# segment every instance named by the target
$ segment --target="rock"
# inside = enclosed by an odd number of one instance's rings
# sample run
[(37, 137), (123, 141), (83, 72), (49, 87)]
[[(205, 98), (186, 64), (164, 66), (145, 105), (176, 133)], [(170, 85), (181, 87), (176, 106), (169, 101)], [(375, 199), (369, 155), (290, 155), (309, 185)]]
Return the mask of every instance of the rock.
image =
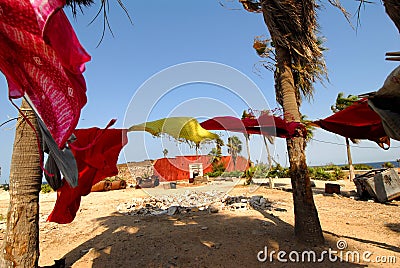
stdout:
[(250, 198), (250, 202), (253, 202), (260, 203), (261, 198), (263, 198), (263, 196), (259, 195), (255, 195), (257, 196), (253, 196)]
[(204, 226), (200, 228), (202, 229), (200, 230), (208, 230), (208, 227)]
[(168, 208), (167, 213), (170, 217), (171, 216), (175, 214), (177, 214), (178, 210), (178, 207), (176, 206), (170, 206), (172, 207)]
[(218, 206), (217, 206), (213, 204), (211, 204), (208, 209), (210, 213), (218, 213), (219, 209)]

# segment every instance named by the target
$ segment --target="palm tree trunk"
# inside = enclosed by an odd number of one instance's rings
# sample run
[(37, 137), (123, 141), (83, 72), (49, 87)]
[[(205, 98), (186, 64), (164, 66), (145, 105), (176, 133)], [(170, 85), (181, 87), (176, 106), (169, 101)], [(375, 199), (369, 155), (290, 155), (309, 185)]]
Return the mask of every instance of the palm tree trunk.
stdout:
[[(287, 147), (290, 165), (290, 174), (293, 191), (294, 210), (295, 218), (295, 236), (301, 241), (311, 245), (321, 245), (324, 241), (322, 231), (316, 207), (314, 203), (310, 180), (306, 163), (305, 148), (305, 139), (302, 137), (287, 138)], [(291, 59), (289, 51), (284, 47), (276, 45), (276, 55), (278, 74), (275, 82), (279, 84), (282, 91), (282, 102), (285, 120), (289, 122), (293, 121), (300, 122), (300, 114), (296, 96), (296, 89), (294, 83), (293, 75), (290, 67)]]
[[(3, 244), (2, 254), (0, 254), (0, 267), (37, 267), (39, 255), (39, 193), (41, 188), (42, 174), (40, 166), (40, 154), (36, 137), (34, 131), (28, 124), (20, 114), (17, 123), (10, 172), (10, 202), (7, 217), (7, 228)], [(33, 125), (39, 135), (36, 118), (34, 114), (24, 99), (20, 108)]]
[(266, 148), (267, 154), (268, 168), (270, 169), (272, 166), (272, 159), (270, 151), (268, 145), (266, 138), (263, 134), (262, 137), (263, 135), (263, 140)]
[(385, 6), (385, 10), (387, 14), (392, 20), (396, 26), (399, 32), (400, 32), (400, 4), (398, 0), (383, 0), (384, 6)]
[(246, 143), (246, 147), (248, 156), (248, 163), (249, 163), (251, 162), (250, 155), (249, 138), (249, 134), (244, 134)]
[(349, 168), (349, 180), (352, 181), (355, 177), (355, 173), (352, 161), (351, 152), (350, 147), (349, 138), (345, 138), (346, 140), (347, 153)]

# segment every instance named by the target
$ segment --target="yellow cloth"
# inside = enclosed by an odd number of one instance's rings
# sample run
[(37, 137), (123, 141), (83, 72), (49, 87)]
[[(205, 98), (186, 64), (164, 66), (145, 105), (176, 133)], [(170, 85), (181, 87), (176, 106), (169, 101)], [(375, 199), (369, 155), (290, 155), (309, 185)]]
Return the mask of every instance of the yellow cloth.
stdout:
[(189, 117), (171, 117), (158, 120), (131, 126), (127, 131), (146, 131), (150, 133), (155, 136), (159, 136), (162, 134), (167, 134), (171, 136), (180, 141), (193, 142), (198, 146), (201, 142), (207, 140), (215, 140), (220, 137), (216, 134), (212, 133), (202, 127), (195, 118)]

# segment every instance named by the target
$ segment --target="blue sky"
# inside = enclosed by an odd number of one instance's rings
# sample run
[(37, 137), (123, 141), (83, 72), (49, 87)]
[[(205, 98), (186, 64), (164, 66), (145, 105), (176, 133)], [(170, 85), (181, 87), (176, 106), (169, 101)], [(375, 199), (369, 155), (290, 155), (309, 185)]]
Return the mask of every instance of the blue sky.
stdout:
[[(88, 25), (98, 9), (98, 5), (85, 10), (74, 19), (66, 10), (72, 24), (82, 44), (92, 57), (84, 74), (87, 84), (88, 103), (83, 110), (78, 127), (83, 128), (95, 126), (104, 127), (111, 118), (118, 118), (117, 127), (127, 127), (125, 117), (139, 124), (147, 119), (140, 114), (143, 108), (140, 104), (129, 106), (134, 95), (148, 79), (167, 68), (182, 63), (196, 61), (209, 61), (232, 67), (252, 81), (260, 90), (271, 109), (276, 108), (273, 74), (263, 69), (258, 73), (254, 70), (261, 59), (256, 54), (252, 47), (254, 36), (269, 35), (261, 14), (248, 13), (235, 2), (224, 2), (227, 7), (222, 7), (217, 0), (201, 1), (155, 1), (150, 5), (143, 1), (124, 1), (133, 22), (133, 26), (115, 1), (110, 1), (109, 18), (114, 38), (107, 29), (103, 42), (96, 48), (102, 32), (102, 18), (97, 18), (93, 24)], [(300, 111), (312, 119), (322, 119), (332, 114), (330, 108), (340, 90), (353, 95), (378, 90), (386, 77), (398, 64), (384, 60), (385, 52), (399, 50), (399, 34), (394, 25), (386, 15), (380, 2), (368, 5), (361, 11), (361, 26), (354, 30), (339, 11), (323, 0), (323, 6), (318, 12), (321, 35), (326, 38), (325, 46), (329, 48), (325, 55), (330, 81), (324, 85), (316, 84), (314, 98), (310, 102), (304, 101)], [(194, 116), (200, 119), (220, 115), (240, 115), (248, 104), (230, 91), (218, 86), (207, 83), (190, 83), (175, 88), (154, 104), (147, 118), (153, 120), (168, 116)], [(172, 156), (177, 153), (194, 154), (194, 149), (167, 139), (158, 139), (142, 133), (130, 133), (129, 144), (120, 158), (120, 162), (162, 157), (162, 148), (167, 148)], [(346, 153), (343, 137), (318, 129), (307, 149), (307, 163), (313, 165), (332, 163), (342, 164), (346, 162)], [(366, 141), (352, 147), (353, 162), (389, 161), (399, 158), (400, 143), (392, 140), (392, 148), (386, 152), (372, 142)], [(1, 182), (8, 180), (14, 134), (14, 122), (0, 128), (0, 165), (2, 169)], [(4, 76), (0, 75), (0, 122), (16, 116), (17, 112), (9, 102), (7, 88)], [(253, 135), (250, 143), (252, 160), (266, 161), (265, 150), (261, 138)], [(270, 147), (278, 161), (284, 165), (288, 163), (284, 139), (276, 139), (275, 145)], [(348, 11), (354, 14), (358, 5), (357, 1), (343, 1)], [(145, 151), (139, 149), (145, 138)], [(207, 153), (209, 148), (205, 146), (200, 152)], [(225, 140), (230, 133), (222, 133)], [(353, 17), (351, 22), (355, 25), (357, 20)]]

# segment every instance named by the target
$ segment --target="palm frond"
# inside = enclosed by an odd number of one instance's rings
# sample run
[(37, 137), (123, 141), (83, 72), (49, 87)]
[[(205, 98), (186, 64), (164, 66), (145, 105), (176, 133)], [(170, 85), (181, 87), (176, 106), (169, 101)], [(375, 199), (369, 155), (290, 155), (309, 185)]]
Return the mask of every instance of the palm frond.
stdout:
[(66, 5), (71, 7), (73, 15), (76, 16), (77, 12), (77, 11), (78, 6), (80, 10), (82, 10), (82, 6), (87, 7), (88, 7), (94, 3), (94, 0), (66, 0)]
[[(109, 0), (100, 0), (100, 7), (94, 18), (89, 22), (89, 25), (93, 23), (99, 16), (101, 13), (103, 16), (103, 25), (102, 34), (98, 44), (97, 43), (97, 47), (99, 46), (104, 38), (105, 34), (106, 28), (108, 28), (112, 36), (114, 37), (113, 31), (112, 31), (108, 17), (109, 11)], [(81, 11), (82, 11), (82, 7), (87, 7), (91, 6), (94, 2), (94, 0), (66, 0), (66, 5), (71, 7), (73, 15), (76, 16), (78, 6)], [(117, 0), (118, 4), (122, 9), (125, 13), (129, 20), (131, 24), (133, 24), (132, 20), (128, 12), (128, 11), (122, 1), (123, 0)]]
[(350, 17), (351, 19), (351, 14), (348, 12), (347, 11), (341, 4), (340, 0), (328, 0), (329, 3), (340, 10), (350, 25), (353, 27), (351, 23)]
[[(274, 41), (273, 46), (280, 46), (289, 49), (292, 63), (291, 67), (293, 72), (298, 99), (300, 103), (300, 94), (311, 100), (314, 88), (313, 86), (314, 82), (328, 80), (326, 66), (322, 52), (327, 49), (322, 46), (322, 39), (317, 38), (316, 34), (318, 31), (318, 25), (316, 21), (316, 10), (318, 7), (314, 0), (306, 0), (302, 1), (290, 0), (267, 0), (259, 1), (262, 8), (265, 22), (269, 30), (272, 40)], [(262, 43), (260, 39), (255, 39), (254, 46), (258, 54), (262, 57), (267, 57), (271, 58), (271, 50)], [(276, 83), (277, 99), (279, 103), (279, 91), (280, 93), (279, 83)], [(275, 75), (279, 74), (279, 69), (275, 69)]]

